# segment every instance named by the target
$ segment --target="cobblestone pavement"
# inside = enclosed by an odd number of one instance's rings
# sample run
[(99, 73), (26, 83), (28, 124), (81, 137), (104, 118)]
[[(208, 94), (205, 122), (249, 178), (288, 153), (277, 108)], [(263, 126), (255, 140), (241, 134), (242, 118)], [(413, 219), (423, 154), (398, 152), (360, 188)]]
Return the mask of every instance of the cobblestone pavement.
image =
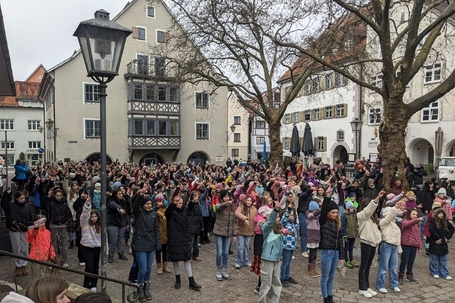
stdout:
[[(253, 292), (258, 277), (251, 273), (247, 267), (239, 269), (234, 268), (234, 255), (229, 255), (229, 272), (233, 280), (229, 281), (218, 282), (215, 277), (215, 243), (211, 243), (200, 247), (200, 255), (203, 260), (199, 262), (192, 260), (192, 268), (196, 282), (202, 286), (202, 291), (198, 292), (190, 290), (184, 269), (181, 263), (182, 288), (178, 290), (174, 289), (174, 277), (173, 273), (157, 276), (155, 261), (152, 270), (152, 285), (151, 290), (153, 298), (152, 302), (196, 302), (200, 303), (257, 302), (257, 295)], [(367, 299), (358, 294), (358, 288), (357, 269), (342, 269), (336, 274), (334, 289), (334, 302), (376, 302), (397, 303), (422, 302), (427, 303), (438, 302), (455, 302), (455, 297), (452, 292), (455, 291), (455, 281), (450, 281), (432, 278), (429, 274), (428, 265), (429, 260), (421, 253), (416, 260), (414, 274), (419, 284), (407, 282), (400, 286), (402, 293), (395, 293), (391, 290), (386, 294), (378, 294), (375, 298)], [(307, 276), (307, 259), (301, 256), (297, 251), (295, 257), (291, 264), (291, 275), (300, 283), (283, 289), (280, 302), (322, 302), (319, 280)], [(10, 258), (0, 256), (0, 280), (14, 282), (25, 288), (31, 280), (31, 276), (14, 278), (14, 261)], [(115, 258), (113, 263), (107, 265), (108, 276), (114, 278), (126, 281), (129, 271), (132, 255), (127, 262)], [(111, 297), (121, 300), (121, 288), (118, 284), (108, 283), (108, 292)], [(454, 260), (455, 244), (450, 243), (449, 270), (455, 277), (455, 264)], [(77, 249), (71, 249), (69, 253), (69, 262), (70, 267), (83, 270), (78, 264), (76, 256)], [(60, 273), (64, 278), (74, 283), (82, 284), (83, 277), (74, 274)], [(373, 287), (378, 266), (372, 268), (370, 281)], [(359, 261), (360, 249), (354, 249), (355, 260)], [(355, 246), (359, 247), (358, 241)]]

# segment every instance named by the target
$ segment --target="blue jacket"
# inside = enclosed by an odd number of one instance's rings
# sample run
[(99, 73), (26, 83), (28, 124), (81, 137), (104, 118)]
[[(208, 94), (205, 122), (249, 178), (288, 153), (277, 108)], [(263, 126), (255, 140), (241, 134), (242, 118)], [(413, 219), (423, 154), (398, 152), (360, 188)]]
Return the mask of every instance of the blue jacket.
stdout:
[(26, 173), (29, 171), (29, 167), (24, 163), (23, 163), (19, 165), (17, 164), (13, 167), (15, 167), (15, 171), (16, 179), (19, 180), (25, 180), (27, 176), (26, 177)]
[(297, 241), (297, 230), (296, 230), (294, 222), (289, 221), (290, 210), (288, 209), (284, 214), (281, 220), (281, 225), (282, 223), (283, 228), (289, 232), (289, 234), (283, 236), (283, 250), (292, 251), (296, 250), (298, 248)]
[(274, 209), (271, 213), (266, 223), (261, 226), (261, 231), (264, 237), (261, 258), (268, 261), (277, 262), (282, 260), (283, 237), (281, 233), (277, 234), (273, 233), (273, 227), (275, 224), (276, 218), (278, 214), (279, 210)]
[(210, 216), (211, 200), (210, 198), (207, 199), (208, 194), (211, 188), (207, 187), (204, 192), (199, 198), (200, 205), (202, 214), (202, 217), (208, 217)]

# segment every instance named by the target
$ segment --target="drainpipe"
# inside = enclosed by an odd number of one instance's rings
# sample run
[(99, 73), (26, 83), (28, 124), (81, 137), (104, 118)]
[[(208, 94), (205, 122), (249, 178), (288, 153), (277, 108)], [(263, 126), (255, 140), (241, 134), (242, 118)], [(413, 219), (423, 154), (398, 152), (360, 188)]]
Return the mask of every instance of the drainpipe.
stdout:
[[(358, 112), (359, 118), (362, 122), (363, 121), (362, 112), (363, 103), (364, 98), (363, 96), (364, 90), (363, 86), (358, 85), (360, 86), (359, 90), (360, 96), (360, 102)], [(361, 146), (362, 139), (362, 134), (363, 122), (362, 124), (359, 130), (358, 139), (358, 151), (359, 157), (361, 160), (362, 155)], [(360, 65), (360, 73), (361, 81), (363, 81), (363, 65)]]

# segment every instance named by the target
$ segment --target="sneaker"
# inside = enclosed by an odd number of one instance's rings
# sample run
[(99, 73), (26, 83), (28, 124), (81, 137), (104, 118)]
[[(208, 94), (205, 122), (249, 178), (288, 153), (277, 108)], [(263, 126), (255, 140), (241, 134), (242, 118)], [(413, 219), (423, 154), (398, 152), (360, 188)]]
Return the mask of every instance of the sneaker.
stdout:
[(202, 261), (201, 257), (198, 256), (198, 257), (193, 258), (193, 260), (198, 261)]
[(246, 265), (243, 266), (251, 267), (251, 263), (247, 263)]
[(202, 245), (206, 245), (208, 243), (204, 240), (202, 240), (201, 243)]
[(379, 288), (378, 291), (382, 293), (388, 293), (387, 289), (383, 288)]
[(439, 279), (440, 277), (440, 276), (436, 274), (432, 276), (434, 277), (432, 278)]
[(296, 259), (295, 258), (295, 256), (292, 256), (292, 260)]
[(350, 263), (352, 264), (354, 268), (359, 268), (359, 264), (355, 261), (351, 261)]
[(83, 267), (87, 264), (85, 262), (81, 262), (78, 264), (82, 267)]
[(283, 280), (280, 282), (282, 283), (282, 287), (285, 287), (286, 288), (290, 286), (291, 285), (287, 282), (289, 281)]
[(261, 287), (257, 286), (254, 288), (254, 293), (259, 294), (260, 288)]
[(70, 266), (67, 264), (69, 263), (65, 263), (61, 266), (66, 267)]
[[(398, 281), (399, 285), (403, 285), (404, 283), (403, 278), (398, 278)], [(409, 281), (408, 278), (407, 280)]]
[(292, 284), (298, 284), (298, 283), (294, 278), (290, 277), (286, 280), (286, 281)]
[(365, 297), (366, 298), (370, 298), (374, 296), (369, 292), (364, 290), (363, 290), (359, 290), (359, 294)]
[(302, 255), (303, 257), (308, 258), (309, 258), (309, 254), (307, 252), (303, 252)]
[(98, 291), (97, 290), (97, 288), (96, 287), (92, 287), (90, 290), (94, 292)]
[(376, 296), (377, 294), (378, 293), (373, 290), (374, 289), (368, 288), (367, 290), (372, 296)]
[(399, 287), (395, 287), (392, 289), (396, 292), (401, 292), (401, 289)]
[(413, 276), (407, 276), (406, 279), (407, 281), (415, 283), (419, 283), (418, 282)]
[(445, 277), (446, 280), (452, 280), (452, 277), (450, 276)]
[(108, 263), (113, 263), (113, 257), (109, 256), (108, 259)]
[(353, 269), (354, 267), (352, 263), (353, 262), (347, 261), (349, 262), (345, 262), (345, 266), (349, 269)]
[(235, 269), (240, 269), (241, 268), (240, 264), (236, 263), (235, 264)]

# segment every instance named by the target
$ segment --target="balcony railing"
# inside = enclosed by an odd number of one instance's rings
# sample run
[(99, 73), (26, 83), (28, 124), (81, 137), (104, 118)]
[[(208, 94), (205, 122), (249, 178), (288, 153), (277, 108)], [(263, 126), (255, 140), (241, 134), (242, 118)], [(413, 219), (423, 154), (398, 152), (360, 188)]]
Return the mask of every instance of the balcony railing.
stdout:
[(141, 113), (165, 113), (180, 114), (180, 103), (170, 102), (166, 102), (144, 101), (136, 101), (132, 100), (128, 102), (128, 114)]
[(128, 144), (130, 149), (176, 149), (181, 147), (181, 136), (171, 136), (173, 137), (167, 136), (166, 137), (152, 136), (148, 137), (144, 136), (139, 136), (136, 135), (128, 137)]
[(153, 79), (169, 81), (176, 77), (177, 73), (176, 69), (166, 66), (159, 66), (152, 64), (145, 64), (141, 63), (136, 60), (134, 60), (127, 64), (127, 71), (124, 76), (126, 78), (134, 77), (135, 78)]

